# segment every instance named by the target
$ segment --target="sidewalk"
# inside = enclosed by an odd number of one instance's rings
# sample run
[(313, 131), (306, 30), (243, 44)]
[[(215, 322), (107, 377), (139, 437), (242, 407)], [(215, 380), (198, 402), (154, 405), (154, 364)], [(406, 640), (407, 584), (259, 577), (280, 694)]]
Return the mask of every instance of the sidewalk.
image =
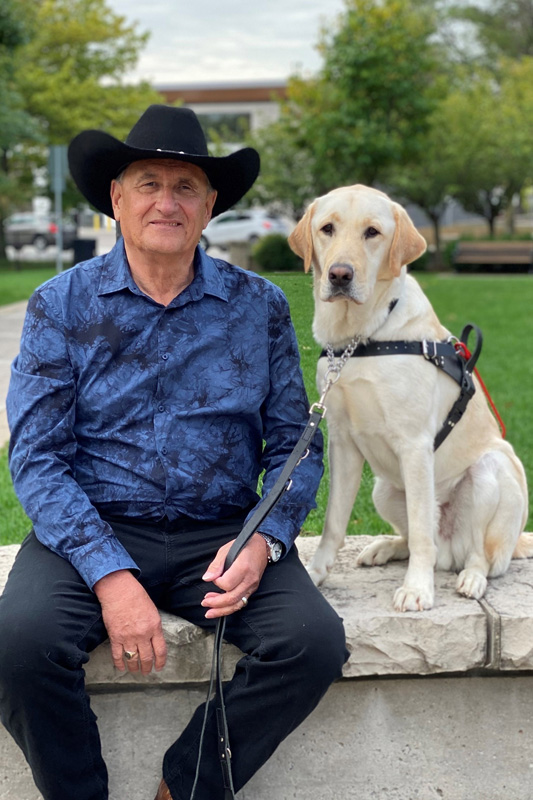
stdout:
[(27, 304), (25, 300), (11, 305), (0, 306), (0, 429), (0, 447), (4, 446), (9, 440), (9, 434), (6, 411), (6, 397), (9, 383), (11, 362), (18, 353), (20, 338)]

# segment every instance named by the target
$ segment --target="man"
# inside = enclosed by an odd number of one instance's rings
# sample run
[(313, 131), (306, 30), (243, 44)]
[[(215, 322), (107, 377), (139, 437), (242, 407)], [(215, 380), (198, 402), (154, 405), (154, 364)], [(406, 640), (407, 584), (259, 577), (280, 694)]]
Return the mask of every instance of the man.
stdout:
[[(230, 546), (258, 500), (257, 479), (264, 468), (263, 492), (270, 490), (306, 423), (307, 405), (286, 300), (277, 288), (259, 277), (207, 256), (197, 245), (209, 218), (234, 204), (251, 186), (260, 168), (257, 153), (247, 148), (224, 158), (209, 157), (201, 127), (191, 110), (152, 105), (134, 126), (125, 144), (99, 131), (85, 131), (72, 141), (69, 152), (70, 169), (81, 191), (94, 206), (119, 221), (123, 237), (109, 254), (78, 265), (40, 287), (29, 302), (20, 352), (13, 365), (7, 406), (11, 429), (10, 462), (15, 488), (35, 528), (22, 545), (0, 603), (0, 704), (2, 720), (24, 752), (44, 800), (106, 800), (107, 778), (96, 726), (83, 685), (83, 667), (91, 651), (108, 636), (116, 669), (147, 672), (164, 667), (166, 651), (158, 609), (171, 611), (211, 631), (220, 616), (227, 616), (226, 637), (245, 653), (225, 693), (235, 787), (242, 787), (290, 732), (309, 714), (332, 681), (339, 677), (346, 654), (341, 621), (311, 583), (292, 544), (313, 501), (322, 470), (319, 444), (294, 474), (293, 485), (225, 574), (222, 567)], [(165, 757), (158, 799), (185, 800), (191, 796), (203, 713), (201, 707)], [(224, 797), (214, 715), (210, 707), (195, 800), (217, 800)]]

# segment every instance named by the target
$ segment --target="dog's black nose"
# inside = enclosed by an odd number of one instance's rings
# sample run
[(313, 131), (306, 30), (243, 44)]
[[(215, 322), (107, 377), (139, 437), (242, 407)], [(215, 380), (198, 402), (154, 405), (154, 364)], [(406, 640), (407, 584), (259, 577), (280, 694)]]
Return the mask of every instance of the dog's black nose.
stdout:
[(337, 263), (330, 267), (328, 275), (330, 283), (334, 286), (339, 287), (346, 286), (352, 281), (354, 273), (352, 268), (349, 264)]

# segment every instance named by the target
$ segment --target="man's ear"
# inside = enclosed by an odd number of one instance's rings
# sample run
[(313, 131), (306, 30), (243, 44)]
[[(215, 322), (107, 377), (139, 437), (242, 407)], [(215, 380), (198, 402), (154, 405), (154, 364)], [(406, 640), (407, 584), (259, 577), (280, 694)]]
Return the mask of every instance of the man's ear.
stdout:
[(288, 241), (291, 248), (296, 254), (304, 260), (304, 268), (305, 272), (309, 272), (313, 257), (313, 246), (311, 228), (311, 223), (314, 212), (314, 204), (312, 204), (298, 223), (295, 228), (289, 236)]
[(110, 193), (111, 201), (114, 214), (114, 219), (119, 222), (120, 216), (120, 203), (119, 203), (122, 193), (122, 188), (120, 183), (116, 180), (111, 181)]
[(208, 193), (206, 200), (206, 210), (205, 221), (203, 227), (204, 230), (205, 228), (212, 218), (212, 211), (218, 194), (216, 190), (213, 190)]
[(380, 279), (391, 279), (400, 275), (402, 267), (414, 261), (422, 255), (427, 250), (427, 244), (425, 239), (418, 231), (404, 208), (394, 202), (393, 211), (396, 224), (394, 235), (389, 254), (388, 268), (380, 275)]

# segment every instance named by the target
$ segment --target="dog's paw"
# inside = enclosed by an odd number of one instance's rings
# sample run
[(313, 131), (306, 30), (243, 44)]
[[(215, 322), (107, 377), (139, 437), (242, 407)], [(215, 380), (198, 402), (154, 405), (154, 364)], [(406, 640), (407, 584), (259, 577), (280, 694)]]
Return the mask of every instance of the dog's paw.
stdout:
[(307, 571), (313, 582), (315, 586), (320, 586), (326, 578), (328, 574), (329, 570), (323, 567), (317, 567), (311, 562), (307, 567)]
[(364, 547), (356, 560), (356, 566), (375, 566), (382, 565), (392, 560), (404, 560), (408, 558), (409, 554), (408, 547), (406, 541), (399, 537), (394, 538), (379, 538), (374, 542)]
[(473, 599), (481, 599), (485, 593), (487, 586), (487, 579), (481, 572), (475, 569), (464, 569), (458, 576), (456, 584), (456, 591), (460, 594)]
[(433, 589), (429, 587), (412, 588), (405, 585), (396, 590), (393, 601), (394, 610), (402, 612), (409, 611), (419, 611), (428, 610), (433, 607), (434, 595)]

